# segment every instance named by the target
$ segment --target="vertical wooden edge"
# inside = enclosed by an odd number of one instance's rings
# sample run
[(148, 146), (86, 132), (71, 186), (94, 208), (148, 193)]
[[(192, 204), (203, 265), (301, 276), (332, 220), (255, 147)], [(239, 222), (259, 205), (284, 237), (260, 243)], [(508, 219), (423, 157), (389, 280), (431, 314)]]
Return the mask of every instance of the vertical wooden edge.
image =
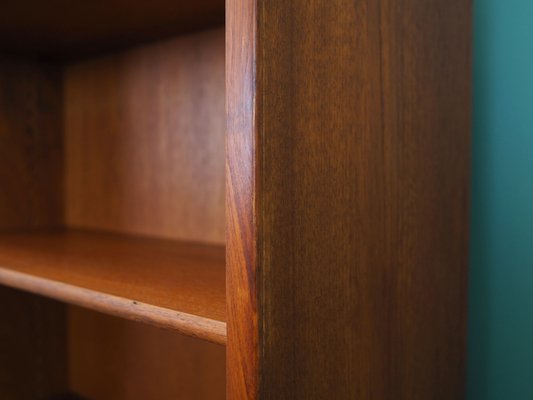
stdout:
[(226, 0), (226, 89), (227, 103), (226, 164), (226, 236), (227, 328), (228, 335), (227, 348), (227, 399), (254, 399), (258, 397), (259, 389), (259, 357), (257, 244), (255, 215), (256, 189), (256, 140), (257, 132), (256, 109), (256, 71), (255, 67), (257, 7), (255, 0)]

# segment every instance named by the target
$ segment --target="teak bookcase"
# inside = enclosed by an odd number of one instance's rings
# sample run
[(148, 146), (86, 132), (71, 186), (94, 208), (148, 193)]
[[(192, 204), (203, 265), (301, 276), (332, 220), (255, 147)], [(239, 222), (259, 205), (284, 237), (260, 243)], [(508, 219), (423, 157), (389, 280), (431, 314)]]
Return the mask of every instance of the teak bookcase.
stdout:
[(235, 0), (65, 1), (19, 0), (0, 4), (0, 400), (35, 400), (74, 396), (90, 399), (133, 400), (198, 399), (462, 399), (464, 383), (470, 137), (470, 0)]

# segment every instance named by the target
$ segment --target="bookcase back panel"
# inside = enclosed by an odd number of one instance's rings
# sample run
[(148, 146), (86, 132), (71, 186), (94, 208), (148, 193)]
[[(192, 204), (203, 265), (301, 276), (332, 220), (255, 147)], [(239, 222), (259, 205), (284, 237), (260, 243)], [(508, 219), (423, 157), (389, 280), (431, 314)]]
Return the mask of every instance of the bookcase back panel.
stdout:
[(136, 48), (124, 52), (70, 64), (65, 67), (64, 89), (65, 169), (66, 173), (65, 216), (67, 225), (183, 240), (216, 243), (224, 243), (224, 139), (225, 120), (224, 29), (218, 29)]
[(187, 399), (192, 400), (216, 400), (225, 398), (225, 347), (213, 344), (142, 324), (124, 320), (75, 307), (69, 307), (69, 372), (70, 390), (91, 399), (136, 400), (154, 399), (161, 400)]

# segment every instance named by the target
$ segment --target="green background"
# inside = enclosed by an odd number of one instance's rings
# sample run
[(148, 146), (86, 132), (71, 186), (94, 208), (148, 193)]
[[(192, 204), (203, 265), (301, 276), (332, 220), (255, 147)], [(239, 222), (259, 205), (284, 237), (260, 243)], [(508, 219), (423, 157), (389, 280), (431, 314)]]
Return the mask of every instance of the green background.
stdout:
[(476, 0), (474, 16), (474, 66), (473, 175), (469, 309), (468, 400), (497, 400), (533, 399), (533, 0)]

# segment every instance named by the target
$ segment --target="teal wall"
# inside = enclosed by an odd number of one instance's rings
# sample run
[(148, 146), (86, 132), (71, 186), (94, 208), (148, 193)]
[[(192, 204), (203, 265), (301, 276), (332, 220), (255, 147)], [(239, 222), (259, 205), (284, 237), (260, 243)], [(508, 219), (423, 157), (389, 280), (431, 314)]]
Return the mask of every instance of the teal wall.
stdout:
[(475, 0), (473, 159), (473, 176), (469, 328), (468, 400), (508, 400), (533, 399), (533, 0)]

